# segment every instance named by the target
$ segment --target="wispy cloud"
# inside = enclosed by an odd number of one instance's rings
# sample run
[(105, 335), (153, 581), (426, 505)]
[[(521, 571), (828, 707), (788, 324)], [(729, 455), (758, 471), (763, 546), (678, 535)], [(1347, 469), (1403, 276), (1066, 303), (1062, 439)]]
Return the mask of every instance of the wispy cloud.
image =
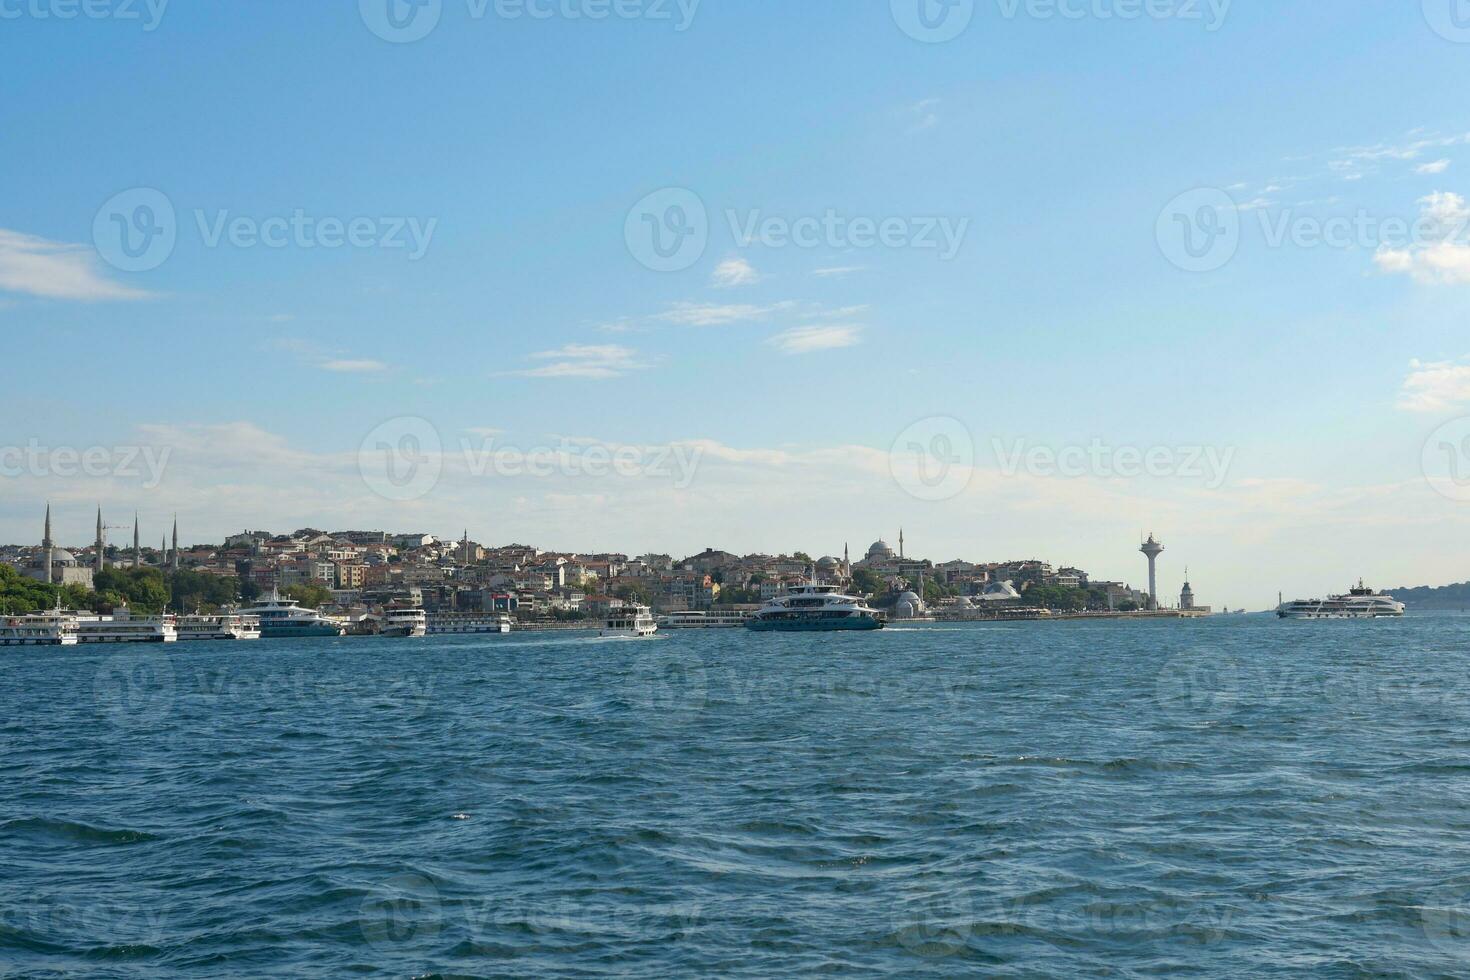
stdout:
[(855, 273), (863, 271), (867, 268), (863, 266), (843, 266), (837, 267), (820, 268), (812, 271), (811, 275), (820, 278), (844, 278)]
[(1410, 363), (1411, 372), (1404, 380), (1397, 404), (1399, 409), (1413, 412), (1434, 413), (1451, 411), (1470, 402), (1470, 363), (1445, 361), (1424, 363), (1416, 360)]
[(324, 370), (337, 373), (373, 373), (387, 370), (388, 365), (380, 361), (367, 359), (328, 360), (320, 365)]
[(1445, 173), (1449, 168), (1451, 164), (1450, 159), (1441, 159), (1436, 161), (1418, 166), (1414, 171), (1420, 175), (1437, 175)]
[(44, 298), (88, 302), (147, 299), (150, 293), (112, 281), (102, 271), (95, 251), (87, 246), (60, 243), (15, 231), (0, 229), (0, 290), (27, 294)]
[(532, 359), (552, 362), (538, 367), (509, 373), (524, 377), (547, 378), (611, 379), (647, 367), (637, 359), (637, 351), (618, 345), (591, 345), (569, 344), (557, 349), (539, 352), (530, 355)]
[(861, 341), (861, 328), (850, 325), (799, 326), (785, 331), (770, 338), (768, 342), (785, 354), (794, 355), (857, 346)]
[(745, 258), (733, 257), (722, 261), (715, 269), (712, 275), (711, 285), (716, 288), (731, 288), (752, 285), (760, 281), (761, 277), (755, 268)]
[(910, 131), (917, 132), (933, 128), (940, 122), (938, 110), (941, 100), (937, 98), (929, 98), (920, 101), (909, 107), (909, 113), (914, 122)]
[(746, 304), (721, 304), (684, 302), (676, 304), (670, 310), (658, 315), (654, 319), (683, 326), (718, 326), (736, 323), (762, 320), (777, 312), (792, 308), (796, 304), (785, 302), (765, 306)]

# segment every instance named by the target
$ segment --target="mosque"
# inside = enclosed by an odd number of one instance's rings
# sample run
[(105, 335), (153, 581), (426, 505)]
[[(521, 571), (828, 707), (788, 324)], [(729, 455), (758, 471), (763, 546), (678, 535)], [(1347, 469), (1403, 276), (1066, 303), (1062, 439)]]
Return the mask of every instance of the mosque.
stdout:
[[(39, 552), (24, 571), (25, 575), (35, 580), (61, 586), (77, 585), (87, 589), (93, 588), (96, 574), (106, 568), (105, 526), (100, 506), (97, 515), (95, 540), (91, 565), (86, 564), (73, 553), (55, 545), (52, 535), (51, 509), (48, 503), (46, 510), (42, 543)], [(178, 546), (178, 523), (175, 517), (173, 528), (173, 546), (171, 559), (166, 542), (160, 553), (160, 566), (177, 571), (180, 566), (180, 554)], [(139, 522), (135, 514), (131, 568), (142, 568)]]

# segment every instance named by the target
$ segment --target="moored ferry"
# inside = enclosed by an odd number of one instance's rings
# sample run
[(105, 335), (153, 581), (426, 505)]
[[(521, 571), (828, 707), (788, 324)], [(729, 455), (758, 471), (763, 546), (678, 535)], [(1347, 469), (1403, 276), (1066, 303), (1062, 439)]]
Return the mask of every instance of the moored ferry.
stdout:
[(746, 628), (757, 631), (870, 631), (884, 628), (885, 622), (880, 613), (866, 604), (862, 599), (842, 593), (837, 586), (806, 584), (792, 588), (782, 595), (775, 597), (745, 622)]
[(1330, 596), (1326, 599), (1307, 599), (1281, 603), (1277, 611), (1278, 617), (1285, 619), (1370, 619), (1403, 617), (1406, 605), (1389, 595), (1382, 594), (1364, 585), (1362, 579), (1348, 594)]
[(507, 634), (511, 632), (513, 625), (511, 617), (505, 613), (434, 613), (427, 616), (427, 630), (430, 635), (466, 635)]
[(266, 639), (284, 638), (335, 637), (343, 635), (345, 629), (341, 624), (320, 615), (317, 611), (303, 608), (294, 600), (283, 598), (274, 589), (270, 596), (255, 606), (240, 610), (242, 615), (254, 616), (259, 619), (261, 636)]
[(261, 638), (261, 624), (258, 616), (233, 613), (223, 613), (214, 615), (201, 614), (181, 616), (176, 620), (179, 641), (226, 640), (257, 640)]
[(80, 614), (76, 615), (78, 640), (82, 644), (103, 643), (159, 642), (170, 643), (178, 641), (176, 618), (172, 613), (153, 617), (135, 617), (124, 607), (117, 610), (111, 615)]
[(79, 641), (76, 615), (60, 611), (54, 611), (21, 616), (0, 618), (0, 647), (19, 646), (75, 646)]
[(738, 628), (744, 625), (747, 617), (741, 613), (689, 611), (672, 612), (658, 619), (659, 629), (677, 630), (682, 629), (717, 629)]
[(389, 607), (386, 611), (380, 630), (380, 635), (388, 637), (410, 638), (423, 637), (427, 634), (427, 613), (420, 607)]
[(658, 625), (649, 608), (641, 605), (632, 605), (610, 610), (605, 624), (599, 634), (604, 637), (623, 636), (627, 637), (646, 638), (655, 635), (658, 629)]

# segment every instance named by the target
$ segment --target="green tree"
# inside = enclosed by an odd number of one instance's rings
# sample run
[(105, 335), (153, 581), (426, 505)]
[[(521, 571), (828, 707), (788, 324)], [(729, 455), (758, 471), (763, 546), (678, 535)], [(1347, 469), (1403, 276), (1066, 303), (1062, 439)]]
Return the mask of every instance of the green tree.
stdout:
[(173, 612), (190, 613), (200, 609), (215, 612), (219, 607), (236, 603), (239, 597), (239, 580), (234, 577), (223, 577), (195, 571), (181, 570), (170, 575), (168, 581), (171, 597), (169, 607)]
[(853, 587), (862, 594), (869, 594), (876, 595), (881, 593), (886, 587), (882, 577), (875, 572), (869, 569), (858, 568), (853, 570)]
[(169, 603), (169, 590), (162, 571), (153, 568), (135, 569), (119, 567), (110, 567), (94, 575), (94, 590), (110, 604), (115, 607), (125, 601), (129, 608), (140, 614), (155, 615), (163, 612)]
[(305, 607), (315, 609), (331, 601), (331, 591), (319, 584), (313, 583), (306, 583), (289, 586), (284, 593), (287, 597), (293, 599)]
[(55, 605), (58, 590), (49, 584), (25, 577), (12, 566), (0, 564), (0, 615), (23, 615), (44, 610)]

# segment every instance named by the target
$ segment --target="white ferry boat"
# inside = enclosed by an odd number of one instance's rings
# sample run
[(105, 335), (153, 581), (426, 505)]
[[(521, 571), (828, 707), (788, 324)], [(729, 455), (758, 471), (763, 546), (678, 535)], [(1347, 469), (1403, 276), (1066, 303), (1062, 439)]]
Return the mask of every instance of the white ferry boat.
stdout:
[(507, 634), (512, 631), (513, 621), (507, 613), (436, 613), (429, 615), (427, 627), (429, 635), (466, 635)]
[(79, 641), (76, 617), (69, 613), (55, 611), (0, 619), (0, 647), (19, 646), (75, 646)]
[(668, 614), (658, 619), (659, 629), (675, 630), (682, 629), (715, 629), (738, 628), (744, 625), (747, 616), (739, 613), (690, 611), (682, 611)]
[(388, 637), (407, 638), (423, 637), (427, 635), (427, 615), (424, 609), (416, 607), (389, 607), (386, 611), (380, 630), (380, 635)]
[(240, 614), (258, 617), (262, 637), (267, 639), (341, 636), (346, 631), (341, 624), (320, 615), (317, 611), (303, 608), (294, 600), (282, 598), (277, 590), (273, 590), (270, 596), (255, 606), (240, 610)]
[(605, 625), (599, 634), (604, 637), (620, 636), (642, 638), (651, 637), (658, 631), (658, 625), (649, 608), (641, 605), (633, 605), (611, 610)]
[(176, 618), (172, 613), (153, 617), (134, 617), (125, 606), (115, 611), (114, 615), (76, 614), (78, 641), (84, 644), (97, 643), (150, 642), (172, 643), (178, 640)]
[(808, 584), (790, 588), (785, 594), (775, 597), (745, 622), (746, 628), (757, 631), (869, 631), (885, 628), (884, 619), (878, 611), (868, 606), (862, 599), (841, 593), (837, 586)]
[(222, 613), (215, 615), (196, 614), (178, 617), (176, 625), (179, 641), (232, 640), (259, 640), (262, 636), (260, 619), (256, 616), (233, 613)]
[(1358, 585), (1347, 594), (1330, 596), (1326, 599), (1312, 599), (1284, 602), (1278, 607), (1277, 614), (1282, 619), (1368, 619), (1402, 617), (1406, 606), (1389, 595), (1378, 594), (1374, 589), (1365, 586), (1360, 578)]

